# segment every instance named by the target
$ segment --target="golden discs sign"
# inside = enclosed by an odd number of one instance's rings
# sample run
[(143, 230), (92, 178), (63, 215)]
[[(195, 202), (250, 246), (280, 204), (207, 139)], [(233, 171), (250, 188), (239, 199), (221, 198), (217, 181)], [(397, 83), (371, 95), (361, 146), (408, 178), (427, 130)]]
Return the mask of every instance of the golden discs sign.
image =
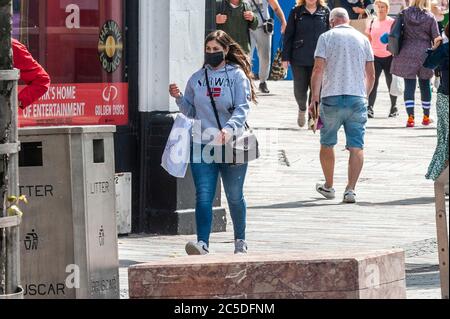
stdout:
[(123, 55), (123, 43), (122, 32), (120, 27), (114, 20), (110, 20), (105, 23), (101, 29), (99, 39), (98, 48), (100, 61), (104, 70), (109, 73), (115, 72), (119, 67), (121, 63)]

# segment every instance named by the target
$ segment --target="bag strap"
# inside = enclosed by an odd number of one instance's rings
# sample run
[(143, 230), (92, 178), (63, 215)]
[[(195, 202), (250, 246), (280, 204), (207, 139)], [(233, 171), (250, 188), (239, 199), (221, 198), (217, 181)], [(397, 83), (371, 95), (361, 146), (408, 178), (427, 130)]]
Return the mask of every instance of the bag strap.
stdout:
[(220, 122), (219, 114), (217, 108), (216, 103), (214, 99), (209, 80), (208, 71), (206, 67), (205, 70), (206, 82), (209, 95), (214, 112), (215, 116), (218, 126), (221, 131), (223, 130), (223, 128)]
[(264, 17), (262, 12), (260, 8), (256, 3), (255, 0), (252, 0), (253, 3), (257, 9), (262, 19), (263, 23), (267, 22), (267, 21)]
[(369, 33), (370, 36), (372, 34), (373, 26), (375, 19), (376, 18), (373, 18), (370, 24)]
[[(218, 112), (216, 103), (213, 97), (213, 93), (211, 88), (209, 80), (208, 71), (206, 67), (205, 68), (205, 73), (206, 81), (208, 92), (210, 98), (211, 104), (212, 104), (215, 116), (218, 126), (221, 131), (223, 130), (223, 128), (220, 122), (219, 114)], [(245, 122), (244, 127), (248, 130), (250, 130), (250, 127), (247, 122)]]

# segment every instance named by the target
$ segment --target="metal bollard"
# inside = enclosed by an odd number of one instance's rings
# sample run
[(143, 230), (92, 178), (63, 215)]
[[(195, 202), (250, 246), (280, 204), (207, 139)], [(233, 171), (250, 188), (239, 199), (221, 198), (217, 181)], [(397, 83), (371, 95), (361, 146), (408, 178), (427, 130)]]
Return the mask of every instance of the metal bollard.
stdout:
[(435, 183), (435, 191), (436, 213), (436, 220), (438, 244), (440, 269), (440, 275), (442, 294), (442, 299), (449, 299), (449, 251), (448, 232), (446, 211), (445, 188), (445, 184), (449, 184), (449, 167), (447, 167)]

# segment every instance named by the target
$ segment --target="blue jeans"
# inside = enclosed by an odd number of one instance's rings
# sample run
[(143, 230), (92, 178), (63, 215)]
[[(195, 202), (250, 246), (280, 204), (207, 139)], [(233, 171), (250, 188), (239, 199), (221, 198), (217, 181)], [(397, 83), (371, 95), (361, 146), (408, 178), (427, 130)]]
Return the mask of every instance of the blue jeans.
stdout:
[(364, 97), (343, 95), (339, 96), (326, 97), (322, 99), (322, 105), (320, 115), (323, 123), (323, 127), (321, 130), (321, 144), (326, 147), (334, 147), (338, 141), (338, 132), (342, 125), (344, 127), (347, 140), (347, 148), (353, 148), (364, 149), (364, 141), (366, 129), (366, 124), (368, 120), (367, 102)]
[(246, 240), (246, 215), (247, 207), (243, 193), (243, 189), (248, 166), (248, 164), (235, 166), (224, 163), (206, 163), (197, 159), (196, 161), (191, 160), (191, 169), (196, 189), (196, 220), (198, 241), (203, 241), (209, 245), (213, 214), (213, 203), (215, 198), (218, 179), (220, 172), (228, 202), (231, 216), (233, 221), (235, 240), (241, 239)]

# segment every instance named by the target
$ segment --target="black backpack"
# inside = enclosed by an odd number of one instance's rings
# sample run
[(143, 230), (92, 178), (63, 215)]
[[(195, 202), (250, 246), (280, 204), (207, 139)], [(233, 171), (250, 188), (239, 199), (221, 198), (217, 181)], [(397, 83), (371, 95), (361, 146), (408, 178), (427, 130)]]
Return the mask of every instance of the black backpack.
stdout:
[(389, 40), (388, 44), (387, 49), (393, 56), (397, 56), (400, 52), (401, 51), (404, 33), (404, 15), (402, 11), (398, 16), (391, 29), (391, 31), (389, 35)]

